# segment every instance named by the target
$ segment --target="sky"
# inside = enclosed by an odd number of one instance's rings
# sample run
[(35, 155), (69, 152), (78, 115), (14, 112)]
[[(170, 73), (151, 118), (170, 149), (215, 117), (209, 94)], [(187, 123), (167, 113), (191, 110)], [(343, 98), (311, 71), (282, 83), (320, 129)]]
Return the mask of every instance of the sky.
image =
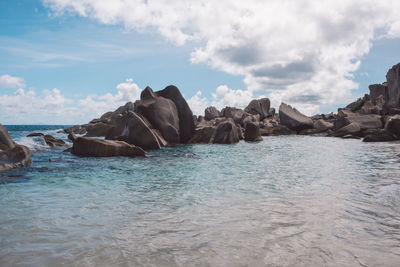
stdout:
[(244, 107), (254, 98), (269, 97), (273, 107), (278, 108), (282, 100), (308, 115), (335, 111), (368, 92), (368, 84), (382, 83), (389, 68), (400, 62), (400, 1), (340, 0), (333, 1), (291, 0), (267, 1), (202, 0), (194, 1), (172, 0), (7, 0), (0, 0), (0, 124), (78, 124), (85, 123), (128, 102), (137, 100), (146, 85), (158, 91), (171, 84), (179, 88), (196, 115), (202, 115), (207, 106), (213, 105), (220, 109), (226, 106)]

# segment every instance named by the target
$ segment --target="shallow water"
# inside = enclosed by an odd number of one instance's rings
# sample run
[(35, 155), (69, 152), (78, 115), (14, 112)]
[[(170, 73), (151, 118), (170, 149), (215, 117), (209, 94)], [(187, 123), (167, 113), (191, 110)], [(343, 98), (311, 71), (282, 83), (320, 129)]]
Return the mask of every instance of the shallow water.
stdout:
[[(40, 139), (30, 140), (22, 137), (39, 129), (31, 128), (9, 127), (12, 136), (19, 142), (29, 145), (36, 150), (31, 167), (0, 174), (0, 266), (313, 266), (398, 266), (400, 262), (400, 143), (363, 143), (358, 140), (303, 136), (264, 137), (264, 141), (259, 143), (240, 142), (234, 145), (196, 145), (175, 147), (149, 152), (149, 158), (81, 158), (60, 152), (64, 149), (47, 149)], [(57, 137), (67, 137), (56, 133), (59, 127), (46, 128)], [(57, 162), (48, 162), (49, 157)]]

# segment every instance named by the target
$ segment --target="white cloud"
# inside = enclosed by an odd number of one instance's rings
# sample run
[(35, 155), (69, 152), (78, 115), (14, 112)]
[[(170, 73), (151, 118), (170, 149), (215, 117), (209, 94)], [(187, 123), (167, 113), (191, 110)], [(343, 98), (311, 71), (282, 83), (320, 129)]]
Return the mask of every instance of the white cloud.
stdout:
[(94, 116), (98, 116), (106, 112), (115, 110), (115, 109), (129, 101), (133, 102), (141, 97), (140, 96), (141, 90), (138, 85), (134, 83), (132, 78), (127, 78), (125, 83), (121, 83), (116, 86), (117, 92), (115, 95), (108, 93), (104, 95), (90, 95), (85, 98), (78, 101), (80, 108), (94, 115)]
[(246, 107), (254, 97), (252, 92), (248, 90), (242, 90), (238, 89), (236, 90), (232, 89), (225, 85), (217, 86), (215, 93), (213, 93), (211, 101), (206, 98), (207, 97), (202, 97), (202, 93), (203, 92), (199, 91), (187, 101), (194, 114), (199, 115), (204, 115), (204, 111), (206, 107), (213, 106), (220, 110), (226, 106), (242, 108)]
[(396, 0), (329, 0), (325, 1), (303, 0), (299, 1), (283, 0), (260, 1), (256, 0), (241, 1), (223, 0), (218, 1), (210, 0), (189, 1), (175, 0), (146, 1), (140, 0), (110, 1), (104, 0), (43, 0), (57, 14), (71, 13), (93, 18), (104, 24), (123, 24), (126, 28), (141, 31), (156, 31), (167, 39), (179, 45), (192, 40), (197, 47), (191, 54), (191, 62), (196, 63), (205, 63), (213, 67), (235, 75), (243, 75), (249, 92), (259, 91), (272, 92), (271, 97), (294, 104), (306, 104), (315, 106), (317, 111), (319, 106), (348, 101), (352, 89), (356, 89), (358, 85), (352, 81), (352, 73), (359, 68), (361, 58), (370, 51), (373, 39), (382, 38), (400, 38), (400, 18), (397, 13), (400, 8), (400, 1)]
[(217, 87), (216, 92), (212, 94), (212, 105), (216, 107), (220, 110), (225, 107), (228, 106), (241, 108), (245, 108), (253, 98), (253, 94), (251, 91), (247, 90), (239, 90), (241, 89), (236, 90), (228, 88), (226, 85), (222, 85)]
[(187, 102), (193, 113), (193, 114), (198, 115), (204, 115), (204, 110), (209, 106), (209, 102), (207, 98), (203, 97), (202, 96), (202, 92), (200, 91), (198, 91), (195, 95), (188, 99)]
[(90, 95), (82, 99), (73, 99), (64, 96), (60, 89), (55, 88), (51, 90), (43, 90), (39, 95), (33, 90), (18, 89), (11, 95), (8, 94), (0, 95), (0, 122), (4, 124), (16, 124), (20, 123), (25, 124), (37, 123), (56, 124), (62, 123), (65, 124), (86, 123), (92, 119), (98, 117), (106, 112), (114, 110), (129, 101), (133, 102), (140, 97), (140, 89), (137, 84), (133, 83), (133, 79), (127, 79), (126, 82), (121, 83), (116, 86), (117, 91), (114, 95), (110, 93), (102, 95)]
[(12, 76), (7, 74), (3, 74), (5, 75), (0, 76), (0, 87), (6, 88), (8, 89), (23, 88), (25, 87), (25, 83), (23, 78)]

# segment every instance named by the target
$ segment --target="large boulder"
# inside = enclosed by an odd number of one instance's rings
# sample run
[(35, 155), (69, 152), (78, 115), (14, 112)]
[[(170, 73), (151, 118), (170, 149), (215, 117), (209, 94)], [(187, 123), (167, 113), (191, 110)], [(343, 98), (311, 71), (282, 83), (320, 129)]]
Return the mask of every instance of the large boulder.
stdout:
[(140, 147), (144, 149), (158, 149), (162, 146), (158, 140), (156, 133), (152, 131), (148, 124), (146, 123), (144, 119), (134, 112), (130, 111), (127, 115), (127, 130), (125, 133), (127, 137), (127, 141), (129, 144), (133, 144)]
[(391, 133), (384, 129), (376, 133), (368, 135), (363, 139), (363, 142), (382, 142), (393, 141), (398, 139), (397, 136)]
[(364, 114), (354, 113), (348, 110), (340, 110), (338, 113), (338, 117), (336, 121), (334, 123), (334, 129), (336, 130), (341, 128), (352, 123), (357, 123), (360, 127), (361, 130), (374, 129), (381, 129), (383, 125), (382, 124), (381, 117), (380, 115), (370, 114)]
[(157, 95), (163, 97), (172, 101), (175, 105), (178, 113), (179, 123), (179, 127), (180, 143), (184, 144), (188, 142), (193, 135), (195, 130), (195, 126), (193, 118), (193, 114), (189, 106), (177, 87), (172, 85), (171, 85), (160, 91), (156, 92)]
[(234, 123), (230, 121), (226, 121), (224, 122), (219, 124), (213, 133), (213, 134), (210, 140), (211, 143), (224, 144), (230, 144), (239, 142), (239, 138), (238, 129)]
[(188, 143), (192, 144), (199, 143), (209, 143), (214, 132), (216, 128), (215, 126), (205, 126), (203, 127), (197, 128), (195, 131), (195, 133)]
[(386, 76), (387, 80), (388, 94), (388, 99), (387, 106), (390, 108), (398, 108), (400, 105), (400, 63), (391, 68), (388, 72)]
[(292, 135), (298, 133), (295, 131), (291, 130), (287, 127), (283, 125), (277, 124), (279, 125), (274, 125), (263, 128), (260, 129), (260, 134), (263, 136), (271, 136), (288, 135)]
[(221, 112), (215, 107), (214, 106), (210, 106), (205, 109), (205, 117), (204, 115), (205, 120), (209, 120), (208, 121), (222, 116)]
[(252, 122), (248, 122), (245, 126), (244, 139), (246, 141), (253, 141), (253, 142), (257, 141), (261, 141), (263, 140), (260, 134), (260, 129), (259, 125)]
[(393, 134), (399, 138), (400, 138), (400, 115), (393, 115), (395, 116), (391, 116), (387, 121), (385, 125), (385, 130), (392, 134)]
[(64, 132), (67, 134), (73, 133), (76, 134), (84, 134), (88, 131), (86, 131), (86, 127), (83, 125), (75, 125), (73, 126), (72, 126), (68, 128), (64, 129)]
[(225, 107), (221, 112), (223, 116), (224, 117), (233, 119), (234, 123), (237, 124), (242, 124), (244, 118), (248, 116), (250, 114), (240, 109), (232, 107)]
[(144, 150), (139, 147), (129, 144), (123, 141), (107, 140), (98, 139), (86, 137), (77, 137), (74, 142), (71, 153), (78, 156), (91, 157), (111, 157), (115, 156), (134, 157), (142, 157), (146, 156)]
[[(135, 112), (136, 112), (142, 115), (150, 122), (152, 126), (160, 131), (164, 139), (169, 143), (176, 144), (180, 143), (179, 120), (178, 111), (175, 103), (171, 100), (155, 94), (150, 87), (146, 87), (141, 94), (141, 100), (135, 101)], [(192, 116), (190, 116), (190, 120), (192, 120)]]
[(284, 103), (281, 103), (280, 107), (279, 108), (279, 114), (280, 122), (281, 124), (286, 126), (290, 129), (295, 131), (299, 131), (313, 128), (313, 123), (312, 119), (306, 116), (301, 113), (296, 109), (291, 107), (291, 106)]
[(259, 99), (255, 99), (251, 101), (245, 109), (245, 112), (255, 115), (259, 114), (261, 120), (269, 116), (270, 108), (270, 100), (267, 98), (263, 98)]
[(341, 128), (330, 134), (331, 136), (338, 137), (343, 137), (347, 135), (357, 135), (361, 130), (360, 126), (358, 123), (354, 122), (351, 123)]
[(0, 150), (5, 150), (12, 149), (16, 145), (12, 139), (11, 138), (6, 128), (1, 124), (0, 125)]
[(112, 129), (113, 127), (112, 125), (102, 122), (98, 122), (96, 123), (91, 123), (86, 126), (86, 130), (87, 132), (85, 136), (88, 137), (103, 137), (107, 136)]
[(315, 121), (314, 122), (314, 129), (315, 129), (321, 132), (326, 131), (333, 128), (333, 123), (326, 121), (323, 119), (319, 119)]
[(131, 102), (127, 102), (125, 105), (121, 106), (111, 113), (111, 114), (108, 112), (102, 115), (100, 119), (104, 118), (108, 118), (109, 124), (114, 125), (116, 124), (116, 120), (120, 117), (125, 115), (126, 113), (130, 111), (134, 111), (135, 107), (133, 103)]
[(27, 147), (14, 143), (9, 134), (7, 130), (0, 123), (0, 171), (7, 171), (19, 167), (25, 167), (31, 165), (30, 151)]

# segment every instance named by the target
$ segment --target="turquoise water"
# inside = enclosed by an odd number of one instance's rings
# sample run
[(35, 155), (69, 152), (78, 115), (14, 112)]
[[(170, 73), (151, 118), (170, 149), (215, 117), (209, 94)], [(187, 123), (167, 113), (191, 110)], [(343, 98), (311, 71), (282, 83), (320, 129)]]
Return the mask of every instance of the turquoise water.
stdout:
[[(264, 141), (259, 143), (242, 142), (232, 145), (195, 145), (174, 147), (149, 152), (147, 158), (81, 158), (61, 152), (64, 148), (48, 149), (41, 138), (25, 138), (26, 134), (36, 131), (45, 131), (66, 140), (66, 135), (56, 133), (62, 126), (32, 126), (28, 127), (7, 127), (14, 139), (35, 149), (32, 167), (0, 174), (0, 266), (361, 266), (398, 266), (400, 261), (400, 143), (365, 144), (357, 140), (304, 136), (264, 137)], [(48, 162), (49, 157), (57, 162)]]

